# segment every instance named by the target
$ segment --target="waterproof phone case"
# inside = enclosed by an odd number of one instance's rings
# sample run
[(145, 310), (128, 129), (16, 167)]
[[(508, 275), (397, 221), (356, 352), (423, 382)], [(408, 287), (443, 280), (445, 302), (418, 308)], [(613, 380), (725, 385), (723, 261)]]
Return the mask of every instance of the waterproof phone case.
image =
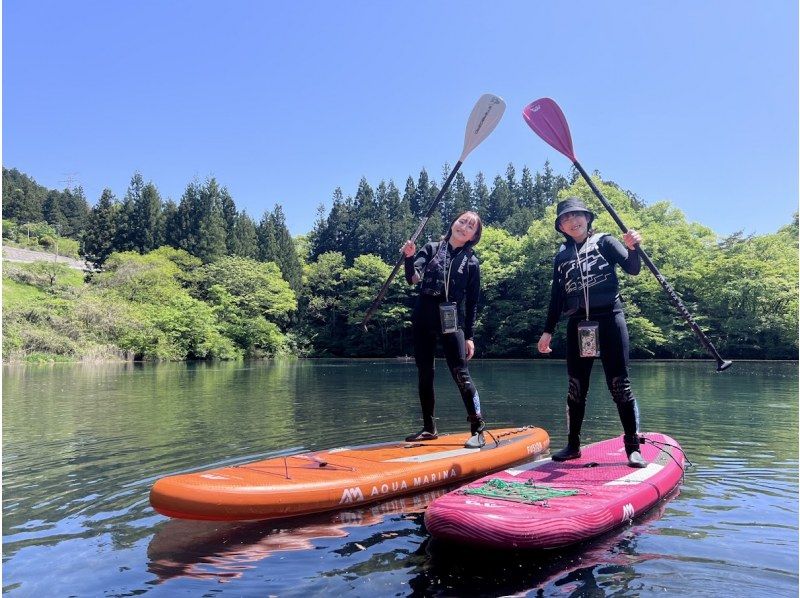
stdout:
[(600, 356), (599, 343), (599, 324), (595, 321), (580, 321), (577, 328), (579, 352), (580, 357), (584, 357), (591, 358)]
[(441, 330), (443, 334), (453, 333), (458, 330), (457, 313), (457, 308), (456, 303), (449, 302), (451, 303), (443, 303), (439, 305), (439, 310), (441, 325)]

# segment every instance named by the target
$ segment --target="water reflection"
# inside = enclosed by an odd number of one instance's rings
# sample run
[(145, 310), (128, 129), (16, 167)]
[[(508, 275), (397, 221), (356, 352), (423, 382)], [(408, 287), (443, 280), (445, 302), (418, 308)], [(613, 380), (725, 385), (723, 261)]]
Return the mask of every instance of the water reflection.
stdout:
[[(349, 528), (374, 525), (381, 522), (388, 516), (419, 514), (436, 498), (455, 488), (451, 486), (415, 495), (403, 497), (365, 507), (280, 521), (242, 522), (209, 522), (173, 519), (159, 526), (148, 547), (148, 570), (156, 574), (161, 582), (178, 577), (207, 578), (225, 578), (238, 577), (257, 562), (279, 552), (315, 548), (312, 540), (326, 538), (345, 538), (349, 536)], [(403, 532), (380, 532), (371, 542), (345, 544), (335, 551), (342, 556), (367, 549), (384, 541), (396, 538)]]
[[(277, 553), (320, 549), (320, 540), (334, 539), (322, 548), (324, 561), (336, 556), (354, 561), (348, 566), (326, 569), (323, 576), (347, 579), (356, 586), (373, 587), (370, 581), (392, 572), (408, 571), (410, 595), (447, 595), (470, 596), (523, 595), (548, 587), (556, 593), (579, 596), (604, 595), (607, 589), (635, 589), (641, 575), (635, 566), (653, 559), (670, 558), (666, 555), (642, 552), (638, 547), (639, 536), (658, 533), (651, 525), (663, 515), (669, 501), (678, 496), (678, 490), (631, 524), (591, 541), (565, 549), (546, 551), (490, 551), (482, 548), (466, 547), (428, 538), (424, 528), (423, 513), (429, 503), (449, 490), (441, 489), (427, 493), (377, 504), (370, 507), (279, 522), (222, 523), (172, 520), (159, 527), (148, 547), (148, 570), (155, 574), (161, 583), (183, 578), (225, 581), (242, 577), (247, 571), (258, 567), (259, 562)], [(373, 528), (356, 539), (349, 539), (355, 528)], [(388, 519), (389, 526), (378, 526)]]

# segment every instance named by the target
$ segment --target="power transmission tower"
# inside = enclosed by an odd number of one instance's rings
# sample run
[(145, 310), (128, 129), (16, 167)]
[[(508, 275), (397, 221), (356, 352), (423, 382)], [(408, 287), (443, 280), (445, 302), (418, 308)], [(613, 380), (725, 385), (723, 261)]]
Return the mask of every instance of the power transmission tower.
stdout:
[(65, 176), (65, 179), (58, 181), (60, 183), (65, 183), (67, 189), (73, 189), (76, 185), (73, 183), (78, 182), (79, 184), (79, 173), (75, 172), (70, 173), (63, 173), (62, 176)]

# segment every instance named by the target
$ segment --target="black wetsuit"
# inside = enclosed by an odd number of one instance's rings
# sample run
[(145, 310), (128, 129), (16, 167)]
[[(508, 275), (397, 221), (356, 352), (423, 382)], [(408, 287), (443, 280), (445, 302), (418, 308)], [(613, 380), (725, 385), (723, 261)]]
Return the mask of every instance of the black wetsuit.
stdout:
[[(434, 361), (437, 339), (441, 340), (449, 370), (458, 387), (473, 428), (477, 429), (477, 422), (482, 418), (479, 397), (471, 378), (467, 365), (465, 341), (473, 338), (480, 287), (480, 264), (469, 246), (453, 249), (447, 241), (426, 244), (414, 257), (405, 259), (405, 275), (408, 283), (413, 284), (415, 274), (421, 282), (421, 287), (412, 315), (415, 361), (418, 371), (419, 396), (423, 415), (424, 429), (430, 432), (436, 431), (434, 416), (435, 399), (434, 390)], [(458, 331), (451, 333), (442, 334), (439, 307), (444, 301), (457, 303)]]
[[(561, 315), (567, 316), (567, 367), (569, 379), (567, 402), (570, 445), (578, 445), (581, 426), (585, 411), (585, 404), (594, 358), (580, 357), (577, 334), (578, 323), (586, 319), (584, 291), (584, 279), (589, 292), (589, 319), (598, 322), (600, 358), (603, 365), (607, 385), (616, 404), (626, 437), (632, 445), (638, 429), (638, 407), (630, 386), (628, 367), (629, 351), (629, 336), (620, 298), (615, 266), (619, 265), (625, 272), (635, 275), (639, 273), (641, 265), (639, 252), (629, 252), (621, 242), (609, 235), (594, 234), (581, 245), (569, 239), (560, 249), (554, 260), (551, 299), (544, 331), (552, 334)], [(583, 270), (583, 277), (578, 267), (578, 262)]]

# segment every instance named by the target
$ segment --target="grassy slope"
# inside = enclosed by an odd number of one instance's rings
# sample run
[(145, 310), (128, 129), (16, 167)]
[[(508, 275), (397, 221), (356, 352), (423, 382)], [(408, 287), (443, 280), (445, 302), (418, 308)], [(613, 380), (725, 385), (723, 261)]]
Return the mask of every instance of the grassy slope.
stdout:
[(2, 298), (4, 310), (24, 308), (39, 299), (45, 298), (46, 294), (35, 286), (17, 282), (3, 276), (2, 281)]
[[(22, 325), (13, 313), (28, 310), (54, 297), (38, 286), (14, 280), (4, 274), (2, 278), (2, 307), (4, 316), (11, 315), (11, 322), (7, 321), (4, 317), (4, 325), (9, 325), (4, 331), (4, 335), (9, 334), (13, 336), (19, 335), (23, 329), (48, 339), (50, 344), (57, 346), (69, 341), (65, 339), (65, 335), (52, 329), (46, 321), (32, 322)], [(21, 358), (25, 361), (58, 361), (75, 359), (62, 355), (57, 355), (58, 351), (45, 350), (30, 352), (23, 356), (17, 354), (11, 358), (16, 361)], [(85, 284), (83, 272), (69, 269), (59, 276), (57, 281), (59, 288), (70, 287), (79, 288)], [(18, 267), (22, 269), (28, 269), (22, 264), (4, 262), (4, 269)], [(9, 347), (4, 341), (4, 361), (9, 360), (8, 349), (14, 345), (13, 341)]]

